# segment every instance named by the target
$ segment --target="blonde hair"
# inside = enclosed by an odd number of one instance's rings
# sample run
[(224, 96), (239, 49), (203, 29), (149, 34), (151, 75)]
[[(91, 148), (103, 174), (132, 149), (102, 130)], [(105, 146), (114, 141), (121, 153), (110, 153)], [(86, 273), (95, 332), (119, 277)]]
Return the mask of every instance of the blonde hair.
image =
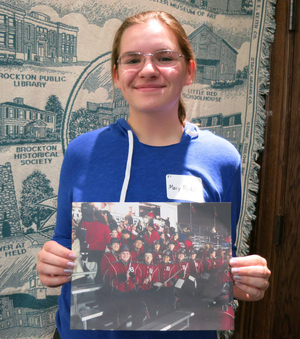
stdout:
[[(120, 49), (121, 39), (123, 34), (126, 29), (134, 25), (139, 24), (144, 24), (150, 21), (155, 20), (160, 22), (167, 27), (174, 33), (176, 37), (182, 54), (186, 57), (185, 59), (188, 65), (192, 60), (196, 69), (196, 62), (192, 47), (184, 30), (180, 23), (170, 14), (162, 11), (147, 11), (135, 15), (131, 17), (126, 18), (117, 31), (114, 38), (112, 50), (111, 63), (111, 71), (113, 84), (114, 86), (114, 68), (119, 66), (117, 61), (120, 55)], [(184, 103), (181, 97), (179, 101), (178, 114), (179, 122), (183, 125), (186, 119), (186, 111)]]

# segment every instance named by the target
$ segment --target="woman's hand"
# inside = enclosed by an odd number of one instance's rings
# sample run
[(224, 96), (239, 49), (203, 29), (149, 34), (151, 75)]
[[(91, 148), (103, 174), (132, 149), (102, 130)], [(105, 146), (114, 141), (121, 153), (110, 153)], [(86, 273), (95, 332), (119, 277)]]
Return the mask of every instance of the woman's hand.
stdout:
[(71, 275), (75, 266), (75, 261), (76, 257), (75, 253), (63, 246), (54, 241), (47, 241), (44, 245), (41, 251), (39, 251), (37, 257), (38, 257), (37, 270), (38, 271), (41, 283), (49, 287), (57, 287), (63, 285), (71, 280)]
[(248, 301), (256, 301), (261, 300), (264, 296), (265, 292), (269, 286), (269, 278), (272, 272), (268, 269), (266, 260), (258, 255), (251, 255), (249, 256), (232, 258), (230, 261), (231, 271), (235, 283), (233, 292), (233, 296), (238, 299)]

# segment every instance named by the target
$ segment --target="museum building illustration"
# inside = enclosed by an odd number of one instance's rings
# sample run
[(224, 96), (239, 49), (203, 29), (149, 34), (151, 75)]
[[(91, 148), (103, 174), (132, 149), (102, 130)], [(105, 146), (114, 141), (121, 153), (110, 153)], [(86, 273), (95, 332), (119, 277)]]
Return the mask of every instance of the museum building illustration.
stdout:
[(236, 13), (241, 13), (243, 10), (243, 0), (181, 0), (177, 1), (183, 4), (188, 4), (191, 6), (195, 6), (195, 7), (208, 10), (223, 13), (229, 12)]
[(6, 3), (0, 2), (0, 64), (11, 64), (15, 62), (62, 63), (73, 63), (77, 62), (77, 38), (78, 28), (58, 22), (52, 22), (48, 15), (38, 12), (33, 11), (27, 14), (24, 10)]

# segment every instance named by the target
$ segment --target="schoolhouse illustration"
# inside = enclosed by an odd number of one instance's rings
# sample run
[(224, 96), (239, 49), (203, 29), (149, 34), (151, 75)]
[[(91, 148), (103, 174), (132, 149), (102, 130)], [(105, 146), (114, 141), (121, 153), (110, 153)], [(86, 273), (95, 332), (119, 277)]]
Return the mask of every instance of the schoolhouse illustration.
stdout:
[(224, 116), (222, 113), (212, 115), (197, 117), (192, 119), (191, 122), (197, 124), (200, 129), (205, 129), (209, 130), (215, 134), (227, 139), (229, 141), (236, 147), (240, 153), (242, 145), (241, 141), (242, 125), (242, 120), (241, 113), (236, 113)]
[(224, 80), (222, 81), (235, 80), (237, 56), (238, 52), (225, 40), (220, 36), (213, 32), (213, 29), (206, 24), (203, 24), (188, 36), (189, 39), (193, 48), (197, 63), (197, 72), (195, 82), (203, 84), (209, 84), (213, 81)]
[(52, 22), (48, 15), (38, 12), (33, 11), (28, 14), (22, 9), (7, 3), (0, 2), (0, 64), (10, 64), (28, 62), (37, 62), (38, 64), (51, 63), (62, 63), (64, 62), (73, 63), (77, 62), (77, 36), (78, 28), (58, 22)]
[(23, 97), (16, 97), (12, 102), (8, 102), (0, 103), (0, 137), (3, 138), (11, 136), (16, 136), (29, 135), (35, 138), (41, 138), (46, 137), (48, 133), (54, 133), (56, 124), (56, 113), (50, 111), (42, 110), (31, 106), (25, 105)]

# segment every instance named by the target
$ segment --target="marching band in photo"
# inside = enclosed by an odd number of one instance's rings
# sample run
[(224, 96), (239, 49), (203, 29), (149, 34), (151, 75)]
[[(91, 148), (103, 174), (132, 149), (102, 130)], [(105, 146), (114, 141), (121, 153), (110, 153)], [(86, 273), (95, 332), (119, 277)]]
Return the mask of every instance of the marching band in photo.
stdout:
[(102, 203), (74, 202), (72, 212), (72, 250), (77, 254), (76, 265), (72, 275), (71, 302), (71, 329), (104, 330), (233, 330), (234, 315), (233, 306), (233, 282), (229, 267), (229, 261), (232, 256), (231, 231), (231, 203)]

